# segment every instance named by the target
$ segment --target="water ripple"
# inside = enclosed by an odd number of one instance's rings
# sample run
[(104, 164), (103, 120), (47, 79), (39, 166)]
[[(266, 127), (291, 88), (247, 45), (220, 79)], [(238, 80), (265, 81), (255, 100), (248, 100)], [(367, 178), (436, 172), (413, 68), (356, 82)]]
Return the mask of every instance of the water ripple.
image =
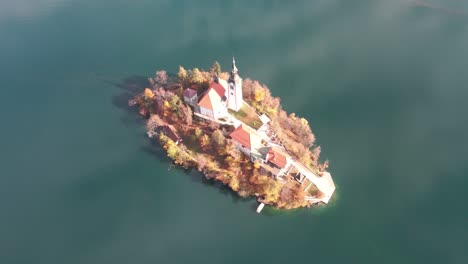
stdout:
[(24, 21), (29, 21), (37, 17), (43, 16), (48, 14), (60, 6), (65, 2), (70, 0), (15, 0), (13, 1), (0, 1), (0, 22), (13, 19), (18, 19)]

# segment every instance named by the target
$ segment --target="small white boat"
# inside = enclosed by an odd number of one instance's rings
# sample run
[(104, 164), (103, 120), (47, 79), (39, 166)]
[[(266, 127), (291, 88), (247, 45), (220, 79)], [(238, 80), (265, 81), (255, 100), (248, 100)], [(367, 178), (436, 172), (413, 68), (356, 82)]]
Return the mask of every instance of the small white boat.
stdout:
[(256, 210), (257, 213), (260, 213), (264, 207), (266, 205), (263, 203), (261, 203)]

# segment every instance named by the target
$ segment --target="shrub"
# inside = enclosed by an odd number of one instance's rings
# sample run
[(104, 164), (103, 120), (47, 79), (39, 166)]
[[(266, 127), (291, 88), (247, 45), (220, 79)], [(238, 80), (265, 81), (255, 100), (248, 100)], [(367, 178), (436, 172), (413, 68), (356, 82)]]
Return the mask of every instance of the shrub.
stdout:
[(187, 80), (188, 75), (187, 72), (184, 67), (180, 66), (179, 65), (179, 70), (177, 76), (180, 82), (183, 83)]

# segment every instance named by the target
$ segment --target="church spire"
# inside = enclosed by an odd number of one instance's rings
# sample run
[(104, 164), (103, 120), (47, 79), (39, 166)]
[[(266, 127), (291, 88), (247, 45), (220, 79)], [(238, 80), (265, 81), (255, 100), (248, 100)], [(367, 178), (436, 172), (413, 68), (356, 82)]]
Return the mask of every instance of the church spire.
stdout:
[(236, 75), (238, 71), (237, 66), (236, 68), (235, 59), (233, 55), (232, 64), (232, 75)]
[(236, 62), (234, 56), (232, 59), (232, 69), (229, 80), (228, 81), (228, 91), (227, 96), (228, 96), (227, 100), (227, 104), (228, 108), (233, 110), (235, 111), (239, 111), (243, 104), (242, 89), (242, 80), (238, 74), (238, 70), (236, 66)]

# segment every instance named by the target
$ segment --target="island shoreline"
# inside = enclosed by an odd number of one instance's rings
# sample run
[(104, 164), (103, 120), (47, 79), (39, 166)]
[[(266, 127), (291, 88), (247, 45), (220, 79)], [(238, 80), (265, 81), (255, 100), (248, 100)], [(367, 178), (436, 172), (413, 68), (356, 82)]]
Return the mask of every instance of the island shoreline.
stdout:
[(129, 107), (138, 107), (138, 113), (147, 119), (146, 129), (149, 138), (158, 142), (173, 162), (185, 168), (195, 168), (208, 179), (213, 179), (227, 186), (241, 197), (255, 197), (260, 204), (256, 212), (262, 211), (264, 205), (274, 206), (280, 209), (291, 209), (306, 207), (321, 203), (327, 204), (335, 190), (335, 185), (328, 170), (328, 160), (320, 164), (319, 159), (321, 147), (314, 145), (315, 139), (307, 120), (285, 112), (280, 103), (280, 99), (272, 96), (268, 87), (250, 79), (243, 80), (239, 75), (236, 63), (233, 57), (231, 72), (222, 72), (219, 63), (215, 62), (209, 71), (201, 71), (197, 68), (186, 70), (180, 66), (177, 76), (169, 77), (165, 71), (157, 71), (154, 77), (147, 78), (151, 86), (128, 102)]

